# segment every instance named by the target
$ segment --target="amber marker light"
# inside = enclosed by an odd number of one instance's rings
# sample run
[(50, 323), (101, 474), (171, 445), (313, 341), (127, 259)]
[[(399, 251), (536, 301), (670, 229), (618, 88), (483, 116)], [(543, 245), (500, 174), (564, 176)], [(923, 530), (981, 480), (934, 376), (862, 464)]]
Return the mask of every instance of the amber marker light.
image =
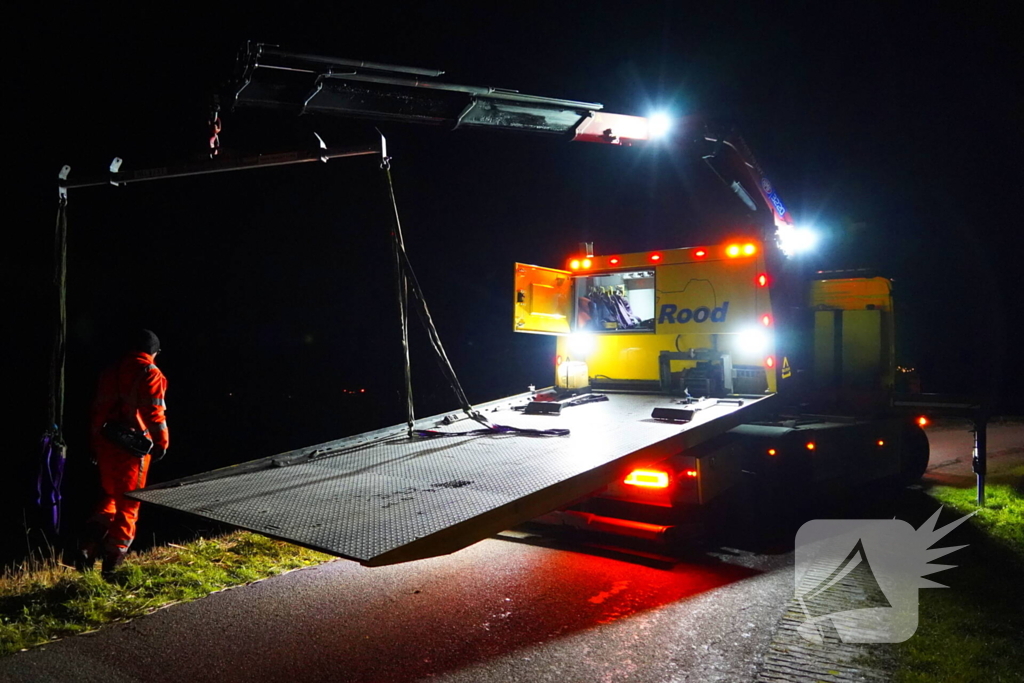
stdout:
[(743, 255), (749, 256), (756, 253), (756, 248), (754, 244), (748, 243), (743, 245), (742, 250)]
[(629, 485), (647, 488), (667, 488), (669, 485), (669, 474), (663, 471), (644, 469), (635, 469), (626, 478), (623, 483)]
[(581, 262), (577, 259), (573, 259), (570, 263), (570, 269), (574, 270), (578, 270), (581, 266)]
[(685, 476), (692, 478), (696, 478), (698, 475), (697, 471), (694, 469), (689, 469), (685, 470)]
[(735, 258), (739, 256), (741, 252), (740, 245), (733, 244), (726, 247), (726, 255), (731, 258)]
[(773, 456), (777, 455), (777, 450), (773, 448), (769, 448), (767, 452), (769, 456)]
[(582, 261), (582, 267), (583, 269), (587, 269), (591, 268), (592, 264), (592, 260), (588, 258)]
[(879, 439), (876, 443), (877, 443), (877, 446), (881, 447), (885, 445), (885, 444), (884, 440)]
[(815, 450), (816, 446), (814, 442), (813, 441), (811, 442), (807, 442), (806, 445), (807, 450), (811, 451)]
[(923, 427), (927, 426), (930, 422), (926, 416), (919, 416), (916, 421), (919, 426)]

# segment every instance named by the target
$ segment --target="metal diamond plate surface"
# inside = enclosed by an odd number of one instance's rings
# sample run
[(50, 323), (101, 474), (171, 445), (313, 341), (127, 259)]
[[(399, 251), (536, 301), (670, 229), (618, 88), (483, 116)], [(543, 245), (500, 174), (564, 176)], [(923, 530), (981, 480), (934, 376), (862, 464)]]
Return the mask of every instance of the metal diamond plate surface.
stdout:
[[(135, 498), (238, 526), (370, 565), (384, 565), (452, 552), (514, 525), (571, 503), (638, 463), (656, 461), (697, 444), (747, 420), (771, 397), (745, 399), (742, 406), (720, 405), (697, 412), (694, 420), (684, 425), (650, 420), (652, 408), (670, 402), (665, 396), (609, 395), (609, 401), (565, 408), (560, 416), (525, 415), (510, 408), (525, 403), (525, 396), (479, 406), (493, 423), (528, 428), (570, 428), (569, 436), (540, 438), (518, 435), (457, 436), (431, 439), (406, 438), (403, 425), (152, 487), (132, 494)], [(447, 426), (437, 426), (437, 417), (417, 421), (416, 428), (456, 432), (473, 429), (477, 424), (466, 420)]]

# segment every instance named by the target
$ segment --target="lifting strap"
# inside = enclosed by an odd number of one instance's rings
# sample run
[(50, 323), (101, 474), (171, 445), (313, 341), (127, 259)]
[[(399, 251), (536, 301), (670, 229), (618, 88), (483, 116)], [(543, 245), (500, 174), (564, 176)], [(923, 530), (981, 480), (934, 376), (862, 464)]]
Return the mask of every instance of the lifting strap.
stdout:
[[(385, 157), (381, 165), (387, 185), (393, 218), (392, 245), (395, 258), (396, 290), (399, 308), (405, 383), (407, 428), (409, 437), (427, 438), (476, 434), (519, 434), (531, 436), (564, 436), (569, 434), (569, 429), (550, 429), (546, 430), (526, 429), (491, 424), (484, 416), (471, 405), (444, 349), (417, 278), (405, 248), (400, 219), (392, 180), (390, 157)], [(483, 428), (464, 432), (443, 432), (431, 430), (414, 430), (415, 421), (408, 334), (409, 300), (410, 291), (416, 304), (416, 310), (426, 331), (440, 368), (462, 409), (469, 418), (481, 424)]]
[(40, 458), (36, 500), (45, 528), (52, 533), (59, 533), (61, 518), (61, 486), (66, 458), (66, 446), (62, 433), (65, 387), (66, 330), (67, 326), (66, 301), (67, 223), (67, 197), (62, 194), (59, 199), (56, 224), (54, 248), (54, 290), (56, 303), (54, 325), (54, 338), (50, 364), (48, 402), (47, 427), (40, 441)]

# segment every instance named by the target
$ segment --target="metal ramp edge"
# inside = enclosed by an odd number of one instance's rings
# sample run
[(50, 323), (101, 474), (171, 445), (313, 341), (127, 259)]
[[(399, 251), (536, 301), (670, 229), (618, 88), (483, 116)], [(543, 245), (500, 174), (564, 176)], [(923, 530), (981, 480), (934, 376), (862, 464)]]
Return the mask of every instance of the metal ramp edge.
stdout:
[[(525, 416), (509, 408), (529, 398), (523, 395), (480, 406), (495, 423), (537, 427), (568, 426), (572, 432), (569, 437), (461, 436), (425, 440), (407, 438), (402, 425), (153, 486), (130, 494), (136, 499), (212, 519), (371, 566), (383, 566), (451, 553), (517, 524), (565, 506), (594, 491), (629, 468), (658, 461), (695, 446), (763, 414), (773, 396), (746, 397), (740, 405), (724, 405), (696, 413), (692, 423), (677, 424), (649, 419), (653, 407), (670, 402), (666, 396), (609, 395), (609, 401), (575, 407), (558, 416)], [(433, 427), (443, 415), (417, 421), (417, 428)], [(440, 428), (449, 432), (469, 429), (464, 421)]]

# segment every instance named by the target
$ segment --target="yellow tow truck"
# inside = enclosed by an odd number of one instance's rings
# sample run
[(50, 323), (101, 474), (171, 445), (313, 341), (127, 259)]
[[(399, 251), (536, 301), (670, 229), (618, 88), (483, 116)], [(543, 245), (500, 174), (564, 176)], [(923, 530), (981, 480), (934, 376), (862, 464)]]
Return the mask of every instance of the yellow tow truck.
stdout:
[[(734, 131), (691, 120), (680, 122), (676, 143), (691, 146), (748, 210), (748, 222), (720, 240), (647, 252), (598, 254), (586, 243), (559, 268), (516, 263), (511, 298), (513, 332), (552, 335), (553, 387), (470, 406), (447, 360), (404, 248), (396, 205), (393, 236), (404, 344), (409, 308), (417, 307), (463, 411), (415, 419), (409, 385), (407, 423), (148, 487), (131, 497), (253, 530), (376, 567), (452, 552), (523, 521), (535, 520), (651, 539), (672, 539), (751, 480), (765, 490), (789, 492), (806, 486), (824, 490), (880, 480), (911, 481), (922, 475), (928, 460), (928, 439), (911, 415), (894, 400), (894, 311), (891, 281), (866, 271), (801, 273), (787, 256), (808, 241), (744, 142)], [(444, 72), (287, 52), (274, 46), (248, 44), (239, 57), (238, 76), (227, 99), (233, 106), (549, 135), (553, 138), (627, 147), (652, 143), (666, 127), (658, 119), (606, 113), (600, 104), (533, 96), (509, 90), (449, 84), (434, 80)], [(375, 145), (225, 161), (183, 170), (177, 175), (378, 154), (389, 185), (389, 158), (383, 138)], [(61, 188), (109, 184), (114, 176), (75, 180), (62, 171)], [(151, 172), (117, 173), (118, 184), (153, 179)]]

